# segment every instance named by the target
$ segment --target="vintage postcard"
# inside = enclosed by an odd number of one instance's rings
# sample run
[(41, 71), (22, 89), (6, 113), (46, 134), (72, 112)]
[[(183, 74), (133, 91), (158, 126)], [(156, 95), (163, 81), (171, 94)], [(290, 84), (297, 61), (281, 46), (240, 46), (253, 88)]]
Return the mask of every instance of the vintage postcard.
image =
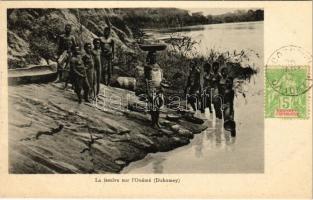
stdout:
[(231, 1), (227, 2), (217, 1), (141, 1), (135, 2), (123, 1), (0, 1), (0, 34), (1, 38), (0, 61), (0, 197), (53, 197), (192, 198), (312, 198), (312, 1)]

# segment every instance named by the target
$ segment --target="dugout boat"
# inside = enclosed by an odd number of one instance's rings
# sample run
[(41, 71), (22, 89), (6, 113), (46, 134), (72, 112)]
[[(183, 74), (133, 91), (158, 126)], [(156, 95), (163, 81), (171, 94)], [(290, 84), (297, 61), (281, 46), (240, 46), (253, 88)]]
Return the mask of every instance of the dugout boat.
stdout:
[(43, 83), (52, 81), (56, 80), (57, 76), (57, 68), (56, 64), (51, 64), (53, 65), (35, 65), (29, 66), (25, 68), (9, 69), (8, 72), (8, 81), (9, 85), (27, 84), (30, 83)]
[(139, 46), (141, 50), (146, 51), (152, 52), (165, 50), (167, 46), (166, 44), (140, 44)]

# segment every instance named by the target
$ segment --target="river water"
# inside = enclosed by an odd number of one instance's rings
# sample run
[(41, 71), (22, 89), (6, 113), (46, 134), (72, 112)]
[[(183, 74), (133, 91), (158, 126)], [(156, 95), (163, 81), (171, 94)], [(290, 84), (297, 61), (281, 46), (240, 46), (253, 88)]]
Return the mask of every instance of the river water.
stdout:
[(263, 79), (264, 75), (263, 68), (263, 22), (249, 22), (247, 23), (237, 23), (210, 25), (186, 27), (182, 29), (168, 29), (148, 32), (156, 38), (167, 37), (173, 33), (190, 36), (195, 40), (201, 41), (196, 51), (206, 56), (209, 49), (213, 48), (220, 51), (239, 51), (243, 50), (256, 52), (260, 56), (252, 56), (248, 63), (253, 63), (259, 71), (258, 75), (253, 76), (250, 82), (245, 83), (243, 88), (246, 92), (246, 99), (241, 95), (235, 96), (235, 119), (237, 127), (237, 135), (235, 138), (231, 137), (229, 132), (223, 130), (221, 120), (217, 120), (213, 123), (212, 116), (208, 111), (202, 117), (207, 119), (212, 126), (194, 137), (188, 145), (178, 148), (168, 152), (161, 152), (149, 154), (142, 160), (134, 162), (125, 168), (121, 173), (223, 173), (262, 173), (264, 170), (264, 128), (263, 105), (263, 90), (264, 84)]

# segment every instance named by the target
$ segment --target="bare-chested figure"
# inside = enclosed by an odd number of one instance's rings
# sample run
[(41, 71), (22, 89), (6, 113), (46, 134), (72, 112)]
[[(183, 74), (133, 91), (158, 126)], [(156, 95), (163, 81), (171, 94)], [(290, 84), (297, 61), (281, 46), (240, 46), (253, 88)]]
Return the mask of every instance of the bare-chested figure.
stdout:
[(95, 95), (98, 96), (100, 91), (100, 83), (102, 79), (102, 72), (101, 55), (100, 40), (99, 38), (95, 38), (93, 41), (94, 48), (93, 48), (92, 52), (94, 61), (95, 77)]
[(145, 80), (146, 80), (147, 88), (147, 94), (149, 101), (149, 108), (151, 116), (152, 123), (152, 127), (156, 129), (160, 129), (159, 119), (160, 109), (163, 105), (164, 103), (163, 90), (161, 82), (162, 82), (163, 78), (163, 72), (159, 65), (156, 62), (156, 53), (154, 52), (149, 52), (147, 56), (147, 63), (144, 68)]
[(75, 47), (70, 62), (71, 67), (73, 70), (73, 78), (74, 88), (78, 98), (78, 102), (80, 103), (82, 102), (81, 93), (82, 88), (84, 91), (84, 100), (87, 102), (89, 102), (88, 93), (89, 95), (89, 85), (87, 79), (86, 68), (84, 65), (82, 58), (80, 47)]
[(111, 81), (112, 73), (113, 73), (112, 60), (114, 57), (114, 41), (111, 36), (111, 30), (110, 26), (106, 26), (108, 27), (105, 27), (103, 33), (103, 37), (100, 37), (101, 53), (102, 74), (103, 81), (104, 81), (106, 85), (110, 85)]
[(94, 65), (94, 61), (92, 53), (92, 48), (91, 43), (85, 43), (84, 47), (85, 53), (85, 54), (82, 59), (83, 59), (84, 64), (86, 69), (87, 80), (89, 85), (89, 97), (93, 98), (94, 100), (95, 96), (95, 74)]
[(188, 104), (190, 104), (193, 110), (196, 111), (199, 107), (199, 102), (202, 89), (201, 78), (201, 71), (198, 66), (194, 63), (191, 63), (191, 69), (189, 73), (189, 77), (188, 78), (186, 87), (185, 92), (187, 96), (187, 100)]
[(77, 45), (75, 37), (72, 34), (72, 27), (70, 24), (66, 24), (65, 29), (65, 33), (59, 36), (58, 53), (58, 61), (57, 59), (58, 65), (58, 82), (63, 81), (65, 81), (67, 86), (67, 82), (71, 82), (72, 77), (71, 75), (72, 73), (69, 64), (69, 62), (71, 58), (73, 48)]

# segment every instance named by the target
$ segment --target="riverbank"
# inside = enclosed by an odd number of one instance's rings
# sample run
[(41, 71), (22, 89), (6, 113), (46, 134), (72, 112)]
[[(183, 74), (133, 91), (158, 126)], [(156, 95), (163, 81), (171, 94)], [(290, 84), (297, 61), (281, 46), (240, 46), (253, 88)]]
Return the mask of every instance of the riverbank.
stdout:
[(231, 137), (230, 132), (223, 129), (223, 121), (219, 119), (214, 119), (213, 115), (209, 113), (207, 108), (205, 115), (210, 126), (205, 130), (193, 138), (188, 145), (183, 146), (167, 152), (150, 153), (143, 159), (132, 163), (123, 169), (121, 173), (130, 174), (171, 174), (228, 173), (264, 173), (264, 127), (263, 108), (264, 102), (263, 98), (264, 94), (262, 77), (264, 72), (260, 72), (260, 74), (253, 76), (250, 82), (246, 83), (245, 87), (249, 92), (246, 94), (246, 98), (238, 95), (234, 101), (235, 116), (237, 135), (236, 137)]
[[(117, 109), (116, 104), (122, 108), (128, 107), (119, 99), (127, 96), (131, 104), (140, 102), (133, 92), (121, 89), (103, 86), (101, 91), (105, 91), (105, 95), (100, 96), (97, 106), (90, 104), (78, 104), (76, 96), (72, 90), (62, 90), (62, 84), (49, 83), (51, 84), (33, 84), (17, 86), (9, 86), (9, 151), (10, 173), (22, 174), (45, 173), (118, 173), (131, 162), (144, 158), (148, 153), (157, 152), (164, 152), (188, 144), (195, 133), (199, 133), (208, 127), (207, 122), (199, 125), (182, 120), (176, 123), (171, 122), (165, 119), (165, 113), (161, 114), (161, 123), (164, 127), (164, 131), (159, 132), (150, 127), (150, 116), (146, 113), (141, 113), (124, 109)], [(103, 109), (104, 102), (111, 104)]]
[[(194, 41), (201, 41), (194, 50), (201, 55), (206, 57), (210, 55), (210, 51), (215, 49), (217, 55), (226, 55), (231, 54), (230, 58), (226, 56), (226, 60), (230, 61), (241, 60), (238, 64), (243, 67), (251, 67), (258, 72), (245, 80), (235, 79), (234, 84), (235, 96), (234, 105), (237, 136), (233, 139), (228, 131), (223, 130), (223, 122), (217, 119), (214, 126), (210, 127), (201, 133), (196, 135), (190, 144), (177, 148), (169, 152), (153, 153), (148, 155), (143, 159), (132, 163), (123, 169), (122, 173), (137, 174), (162, 173), (166, 174), (201, 173), (264, 173), (264, 119), (263, 115), (264, 105), (264, 98), (263, 29), (263, 22), (251, 22), (247, 23), (236, 23), (186, 27), (180, 30), (171, 29), (163, 30), (151, 30), (149, 36), (161, 40), (171, 38), (189, 36)], [(236, 71), (243, 75), (244, 70), (236, 70), (237, 65), (233, 65), (228, 69), (232, 73)], [(235, 55), (234, 51), (247, 53), (242, 60)], [(212, 115), (209, 114), (208, 123), (212, 124)], [(186, 62), (180, 65), (176, 64), (170, 66), (183, 66)], [(168, 71), (173, 69), (169, 68)]]

